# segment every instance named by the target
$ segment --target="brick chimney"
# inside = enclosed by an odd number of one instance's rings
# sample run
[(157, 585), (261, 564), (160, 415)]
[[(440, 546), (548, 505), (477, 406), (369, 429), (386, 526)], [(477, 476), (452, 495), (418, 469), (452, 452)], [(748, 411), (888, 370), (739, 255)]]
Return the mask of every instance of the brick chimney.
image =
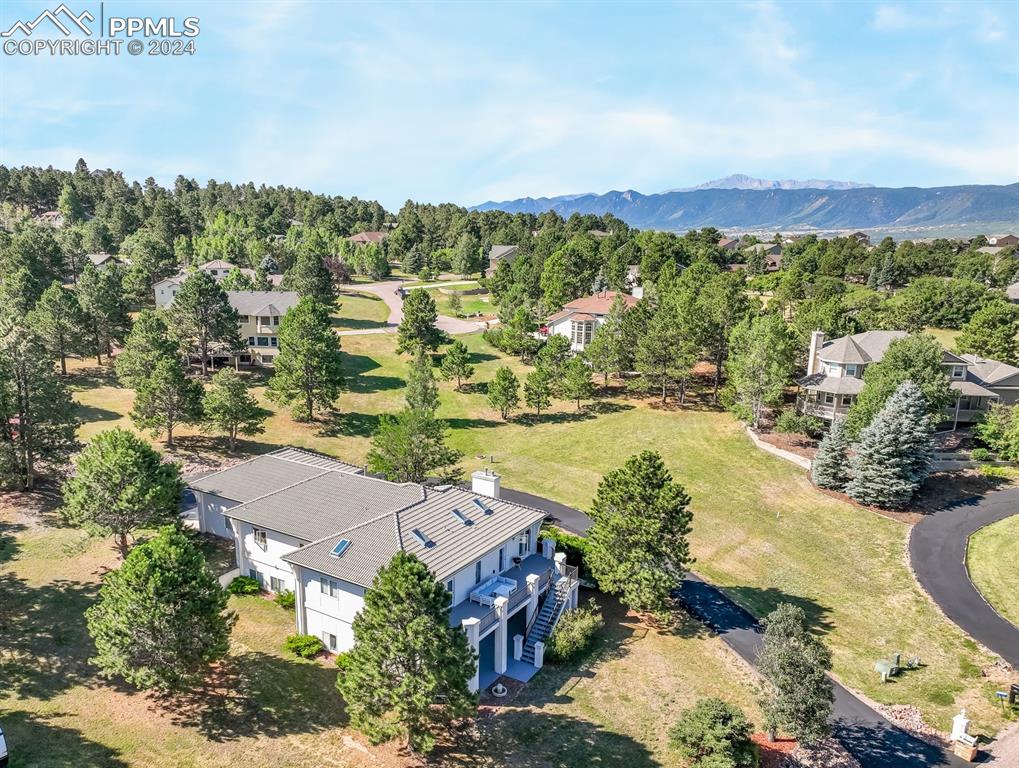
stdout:
[(820, 368), (820, 364), (819, 353), (824, 342), (825, 338), (825, 333), (821, 330), (814, 330), (811, 335), (810, 345), (807, 364), (807, 376), (817, 373)]
[(472, 491), (476, 494), (493, 498), (500, 499), (500, 477), (496, 472), (486, 469), (472, 473)]

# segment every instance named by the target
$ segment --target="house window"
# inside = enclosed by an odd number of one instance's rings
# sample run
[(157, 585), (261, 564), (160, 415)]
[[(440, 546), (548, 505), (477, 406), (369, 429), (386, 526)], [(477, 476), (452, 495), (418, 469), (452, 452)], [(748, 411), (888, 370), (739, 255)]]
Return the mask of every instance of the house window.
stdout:
[(238, 318), (238, 322), (240, 323), (244, 323), (248, 322), (248, 316), (246, 315), (239, 315)]
[(248, 574), (250, 578), (255, 579), (258, 583), (261, 589), (264, 585), (264, 581), (262, 575), (255, 569), (249, 569)]
[(272, 355), (262, 355), (261, 358), (261, 362), (265, 364), (267, 364), (272, 363), (272, 362), (274, 358)]
[(952, 378), (959, 379), (963, 378), (965, 374), (965, 367), (960, 365), (954, 365), (952, 368)]
[(269, 347), (269, 337), (257, 337), (257, 346), (262, 347)]
[(286, 591), (285, 583), (279, 578), (271, 575), (270, 580), (270, 591), (278, 594)]
[(499, 558), (498, 567), (499, 572), (502, 572), (504, 569), (504, 565), (505, 553), (504, 549), (500, 548), (499, 550), (498, 557)]
[(857, 364), (847, 364), (845, 367), (845, 373), (847, 376), (856, 377), (857, 375)]
[(280, 322), (280, 317), (278, 316), (274, 316), (273, 319), (273, 326), (279, 326)]
[(337, 640), (336, 635), (326, 632), (322, 632), (322, 640), (324, 644), (329, 651), (337, 651)]
[(279, 346), (278, 345), (278, 337), (274, 336), (273, 336), (271, 337), (270, 338), (270, 346), (275, 347)]
[(480, 559), (475, 565), (475, 584), (479, 584), (481, 582), (482, 566)]
[(829, 392), (824, 392), (824, 402), (827, 404), (834, 404), (835, 400), (834, 394)]
[(255, 529), (253, 531), (253, 538), (255, 545), (264, 551), (267, 550), (267, 540), (265, 530)]
[(256, 342), (256, 338), (254, 336), (250, 336), (248, 339), (248, 346), (255, 346)]
[(267, 326), (271, 324), (271, 318), (268, 316), (260, 316), (259, 319), (260, 324), (265, 325)]
[(960, 410), (972, 410), (972, 402), (970, 397), (961, 397), (958, 402), (958, 406)]
[(530, 552), (531, 546), (531, 530), (529, 529), (520, 535), (518, 543), (518, 555), (522, 556), (525, 554)]
[(454, 581), (451, 579), (445, 583), (445, 588), (450, 594), (450, 604), (451, 606), (455, 603)]
[(324, 577), (320, 577), (320, 589), (322, 594), (328, 597), (337, 598), (339, 595), (340, 588), (338, 582), (333, 581)]
[(843, 395), (841, 399), (841, 404), (847, 407), (852, 405), (854, 397), (850, 395)]
[(585, 322), (571, 321), (571, 340), (574, 344), (583, 345), (590, 344), (593, 332), (593, 324), (589, 322)]

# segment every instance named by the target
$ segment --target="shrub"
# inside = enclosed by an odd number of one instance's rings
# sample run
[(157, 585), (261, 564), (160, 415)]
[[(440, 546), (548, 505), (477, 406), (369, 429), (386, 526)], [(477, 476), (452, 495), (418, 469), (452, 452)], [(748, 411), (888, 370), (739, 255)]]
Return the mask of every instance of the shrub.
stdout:
[(987, 448), (979, 447), (972, 450), (970, 455), (973, 460), (980, 461), (987, 461), (991, 460), (992, 456), (991, 452)]
[(306, 659), (312, 658), (325, 649), (322, 642), (317, 636), (302, 634), (292, 634), (287, 637), (283, 645), (283, 650), (289, 652)]
[(336, 654), (335, 662), (340, 671), (340, 675), (346, 672), (351, 668), (352, 658), (349, 651), (345, 651)]
[(227, 590), (230, 594), (237, 595), (251, 595), (258, 594), (261, 589), (257, 580), (247, 576), (238, 576), (233, 579), (228, 586)]
[(548, 527), (541, 530), (540, 538), (550, 538), (555, 542), (557, 550), (565, 552), (568, 564), (577, 566), (581, 578), (597, 587), (596, 583), (590, 573), (585, 560), (587, 551), (588, 539), (554, 528)]
[(739, 708), (716, 698), (701, 699), (694, 707), (684, 711), (675, 725), (669, 732), (671, 745), (693, 766), (703, 766), (713, 768), (752, 768), (757, 765), (757, 751), (751, 740), (752, 726)]
[(776, 431), (784, 433), (799, 434), (814, 438), (818, 437), (823, 434), (824, 426), (823, 421), (814, 416), (797, 414), (794, 410), (787, 410), (782, 412), (776, 420), (775, 427)]
[(594, 636), (605, 624), (599, 607), (594, 599), (590, 599), (587, 606), (568, 611), (563, 614), (549, 639), (546, 658), (561, 662), (571, 659), (589, 646)]
[(294, 610), (296, 602), (295, 594), (291, 591), (283, 591), (275, 595), (274, 601), (276, 604), (285, 609)]

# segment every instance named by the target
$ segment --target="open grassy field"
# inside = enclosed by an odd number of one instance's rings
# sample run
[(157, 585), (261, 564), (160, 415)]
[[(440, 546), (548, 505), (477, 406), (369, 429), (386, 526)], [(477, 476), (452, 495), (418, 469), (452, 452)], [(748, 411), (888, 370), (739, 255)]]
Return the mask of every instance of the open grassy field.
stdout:
[(1015, 515), (981, 529), (970, 537), (967, 552), (967, 566), (971, 579), (984, 598), (994, 607), (997, 612), (1015, 625), (1019, 627), (1019, 571), (1015, 568), (1019, 558), (1019, 515)]
[[(347, 726), (343, 703), (334, 686), (336, 673), (331, 661), (305, 661), (279, 650), (283, 638), (293, 631), (293, 614), (260, 597), (233, 597), (229, 606), (238, 614), (229, 657), (219, 665), (207, 685), (193, 694), (166, 701), (99, 678), (87, 660), (92, 651), (82, 613), (95, 598), (101, 573), (118, 563), (109, 542), (86, 540), (80, 532), (56, 526), (51, 511), (39, 511), (35, 503), (12, 495), (0, 499), (0, 677), (0, 716), (13, 756), (12, 766), (98, 768), (133, 766), (186, 768), (355, 766), (388, 768), (409, 764), (395, 743), (374, 748)], [(666, 731), (678, 711), (702, 696), (717, 695), (742, 706), (757, 720), (752, 676), (724, 646), (689, 619), (667, 630), (650, 629), (624, 613), (615, 601), (605, 600), (607, 624), (593, 651), (577, 664), (548, 668), (508, 706), (484, 720), (478, 738), (460, 742), (448, 762), (463, 765), (514, 765), (526, 751), (528, 766), (587, 765), (616, 755), (635, 765), (678, 765), (667, 747)], [(532, 738), (551, 730), (555, 738)]]
[[(588, 507), (602, 475), (642, 449), (659, 450), (693, 499), (695, 568), (760, 616), (787, 600), (802, 605), (833, 650), (835, 671), (847, 684), (884, 703), (906, 703), (918, 706), (928, 721), (946, 730), (950, 718), (964, 705), (978, 728), (994, 732), (1002, 721), (992, 696), (997, 682), (981, 676), (992, 661), (943, 616), (917, 587), (906, 562), (907, 526), (818, 492), (801, 469), (755, 449), (736, 421), (695, 398), (686, 409), (662, 408), (653, 402), (615, 393), (578, 413), (572, 404), (559, 403), (539, 420), (519, 415), (506, 424), (487, 404), (483, 385), (500, 365), (508, 365), (522, 375), (528, 368), (488, 346), (478, 335), (462, 337), (475, 356), (477, 383), (460, 393), (442, 384), (439, 415), (450, 422), (450, 442), (464, 452), (463, 468), (469, 471), (489, 464), (502, 474), (506, 486), (541, 494), (582, 508)], [(291, 443), (362, 463), (380, 414), (400, 408), (407, 360), (394, 354), (395, 338), (387, 335), (344, 337), (344, 351), (350, 383), (331, 415), (314, 424), (297, 424), (285, 413), (274, 414), (258, 441), (245, 443), (245, 450), (264, 450)], [(129, 406), (131, 396), (89, 374), (75, 396), (87, 413), (110, 413), (103, 423), (83, 426), (83, 436), (117, 422)], [(922, 657), (925, 667), (882, 686), (873, 670), (874, 662), (895, 651)], [(210, 442), (195, 437), (193, 445), (205, 451)]]
[(356, 291), (349, 289), (343, 289), (338, 296), (339, 309), (333, 314), (333, 325), (338, 330), (356, 330), (386, 327), (389, 310), (385, 303), (379, 297), (369, 293)]

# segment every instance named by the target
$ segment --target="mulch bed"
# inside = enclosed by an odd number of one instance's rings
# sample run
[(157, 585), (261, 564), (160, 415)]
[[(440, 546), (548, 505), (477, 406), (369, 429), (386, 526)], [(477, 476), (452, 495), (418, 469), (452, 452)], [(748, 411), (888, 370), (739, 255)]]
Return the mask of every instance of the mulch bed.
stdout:
[(793, 739), (777, 739), (773, 742), (769, 742), (765, 733), (754, 733), (751, 738), (758, 747), (760, 756), (760, 768), (782, 768), (788, 764), (787, 759), (797, 746), (797, 742)]

